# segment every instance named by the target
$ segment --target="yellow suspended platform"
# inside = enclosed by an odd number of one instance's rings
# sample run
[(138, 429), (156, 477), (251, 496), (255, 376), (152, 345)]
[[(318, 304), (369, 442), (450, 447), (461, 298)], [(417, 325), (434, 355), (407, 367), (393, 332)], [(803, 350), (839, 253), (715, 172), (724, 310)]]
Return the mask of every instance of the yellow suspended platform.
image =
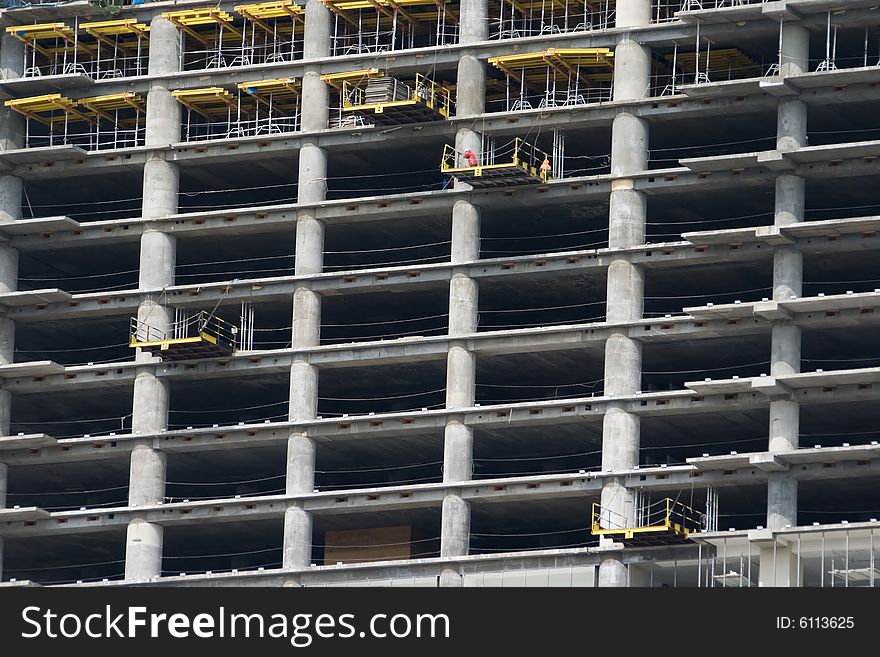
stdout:
[(636, 527), (603, 527), (600, 523), (613, 524), (604, 515), (601, 505), (594, 503), (592, 507), (592, 535), (608, 538), (622, 543), (626, 546), (650, 546), (682, 544), (690, 541), (689, 534), (701, 531), (703, 514), (679, 502), (667, 498), (646, 508), (646, 524)]
[(150, 326), (133, 318), (131, 322), (130, 348), (139, 348), (161, 358), (165, 361), (177, 361), (227, 356), (235, 352), (237, 327), (205, 311), (175, 323), (168, 333)]
[(414, 84), (410, 85), (391, 77), (372, 74), (342, 81), (341, 95), (343, 102), (342, 108), (344, 112), (363, 114), (373, 123), (379, 125), (396, 125), (445, 119), (449, 118), (452, 107), (452, 89), (417, 73)]
[(516, 138), (511, 147), (503, 148), (491, 163), (481, 164), (477, 156), (469, 155), (467, 151), (460, 153), (451, 145), (445, 145), (441, 164), (441, 172), (452, 176), (476, 188), (502, 187), (541, 183), (545, 183), (552, 178), (552, 166), (548, 154), (520, 138)]

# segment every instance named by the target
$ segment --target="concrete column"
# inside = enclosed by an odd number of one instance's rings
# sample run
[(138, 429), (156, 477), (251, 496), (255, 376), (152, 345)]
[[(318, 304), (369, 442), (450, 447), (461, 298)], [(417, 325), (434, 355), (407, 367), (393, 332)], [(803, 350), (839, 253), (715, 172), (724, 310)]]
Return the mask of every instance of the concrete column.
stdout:
[[(295, 274), (300, 277), (320, 273), (323, 269), (324, 225), (316, 217), (315, 209), (306, 207), (297, 212), (295, 255)], [(316, 445), (301, 427), (293, 427), (288, 440), (286, 482), (286, 494), (293, 495), (311, 492), (314, 488)], [(284, 523), (283, 568), (301, 569), (310, 566), (312, 551), (312, 517), (297, 501), (286, 508)], [(298, 200), (299, 204), (316, 204), (326, 200), (327, 182), (327, 152), (307, 137), (299, 151)], [(297, 355), (291, 367), (290, 384), (289, 419), (293, 422), (310, 420), (316, 418), (318, 402), (318, 369), (303, 356)], [(294, 292), (291, 344), (295, 350), (320, 344), (321, 296), (306, 285), (299, 285)], [(301, 131), (309, 133), (327, 129), (329, 116), (329, 88), (320, 78), (319, 67), (305, 64), (302, 86)], [(330, 12), (320, 0), (308, 0), (305, 6), (304, 61), (327, 57), (330, 53)], [(294, 577), (286, 585), (298, 585)]]
[[(622, 112), (615, 117), (612, 127), (611, 163), (612, 189), (609, 201), (609, 247), (614, 249), (634, 246), (645, 242), (646, 199), (644, 194), (634, 189), (633, 175), (647, 168), (649, 139), (647, 121), (626, 112)], [(603, 419), (602, 471), (627, 471), (639, 463), (640, 420), (638, 416), (627, 411), (623, 405), (611, 402)], [(629, 336), (628, 329), (622, 328), (610, 332), (605, 347), (605, 395), (613, 398), (634, 394), (641, 389), (641, 344)], [(643, 313), (644, 282), (642, 269), (621, 258), (610, 262), (607, 277), (606, 319), (610, 323), (622, 323), (640, 319)], [(615, 49), (614, 101), (638, 100), (647, 97), (650, 83), (651, 51), (639, 43), (634, 33), (624, 32)], [(633, 493), (627, 489), (622, 478), (606, 480), (602, 491), (600, 524), (607, 527), (632, 526), (635, 518)], [(651, 0), (620, 0), (616, 10), (616, 28), (649, 26), (651, 18)], [(598, 586), (619, 587), (628, 586), (628, 573), (620, 553), (610, 553), (599, 565)]]
[[(478, 316), (478, 287), (476, 282), (467, 276), (466, 270), (456, 268), (450, 281), (449, 324), (448, 332), (450, 339), (447, 357), (446, 391), (446, 408), (453, 409), (473, 406), (475, 398), (476, 356), (468, 350), (466, 342), (454, 338), (476, 332)], [(451, 414), (447, 418), (444, 434), (444, 455), (443, 480), (448, 483), (470, 480), (473, 473), (473, 430), (464, 424), (464, 415)], [(467, 556), (469, 550), (470, 518), (469, 503), (462, 498), (458, 489), (447, 489), (442, 506), (441, 537), (441, 557)], [(458, 61), (456, 96), (456, 117), (468, 117), (482, 114), (485, 109), (485, 65), (472, 50), (463, 50)], [(479, 259), (480, 245), (480, 209), (465, 198), (456, 201), (452, 216), (451, 263), (461, 265)], [(488, 0), (461, 0), (459, 43), (465, 45), (486, 41), (488, 28)], [(468, 127), (457, 130), (455, 146), (458, 153), (470, 148), (482, 162), (482, 136)], [(456, 568), (449, 567), (440, 572), (440, 587), (461, 587), (463, 578)], [(456, 181), (456, 189), (469, 189), (468, 185)]]
[[(145, 293), (138, 309), (138, 320), (153, 329), (168, 332), (173, 322), (173, 310), (162, 305), (162, 290), (175, 283), (176, 241), (174, 236), (149, 226), (141, 236), (139, 288)], [(138, 369), (134, 385), (132, 409), (132, 431), (136, 434), (155, 434), (167, 429), (171, 389), (167, 381), (155, 375), (155, 358), (142, 351), (135, 359), (144, 365)], [(135, 440), (130, 462), (129, 505), (136, 508), (161, 503), (165, 497), (166, 454), (154, 448), (153, 439)], [(142, 217), (149, 219), (175, 214), (178, 208), (179, 170), (176, 164), (165, 161), (163, 153), (149, 151), (144, 167)], [(146, 521), (140, 514), (135, 514), (127, 530), (125, 577), (136, 581), (161, 575), (163, 527)], [(147, 95), (145, 144), (149, 147), (159, 147), (180, 141), (181, 110), (163, 81), (153, 81)], [(151, 23), (149, 58), (150, 74), (174, 73), (180, 68), (180, 37), (177, 27), (158, 15)]]
[(161, 574), (163, 537), (164, 529), (162, 525), (148, 522), (142, 518), (136, 517), (128, 524), (126, 539), (126, 553), (125, 580), (141, 581), (150, 579)]
[[(788, 472), (775, 472), (768, 476), (767, 527), (773, 531), (797, 523), (797, 480)], [(768, 450), (774, 452), (797, 449), (799, 442), (799, 404), (789, 395), (771, 400), (769, 411), (770, 418)], [(771, 342), (771, 376), (781, 376), (800, 372), (801, 350), (801, 329), (789, 321), (780, 321), (773, 324)], [(790, 246), (780, 246), (774, 250), (773, 277), (773, 300), (778, 302), (802, 296), (803, 260), (801, 252)], [(779, 99), (777, 114), (777, 150), (784, 151), (796, 149), (807, 145), (807, 106), (798, 96)], [(776, 177), (774, 223), (778, 228), (804, 221), (805, 185), (803, 178), (789, 174), (781, 174)], [(783, 26), (780, 74), (784, 76), (798, 75), (808, 70), (809, 31), (798, 25)]]
[(599, 587), (620, 587), (627, 586), (628, 582), (628, 577), (627, 566), (622, 562), (622, 553), (615, 553), (614, 556), (609, 556), (602, 560), (599, 565), (597, 582)]

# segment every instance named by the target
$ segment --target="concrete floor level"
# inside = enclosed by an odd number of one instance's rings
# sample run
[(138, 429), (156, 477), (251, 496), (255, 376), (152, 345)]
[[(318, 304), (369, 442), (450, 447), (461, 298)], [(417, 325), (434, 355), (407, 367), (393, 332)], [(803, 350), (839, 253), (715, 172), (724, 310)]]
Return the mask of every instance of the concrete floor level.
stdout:
[(0, 502), (0, 586), (675, 586), (874, 586), (880, 511), (880, 349), (872, 346), (880, 321), (880, 205), (875, 198), (880, 139), (874, 108), (880, 99), (880, 18), (867, 2), (618, 0), (611, 3), (469, 0), (366, 9), (328, 0), (259, 4), (186, 0), (121, 4), (112, 14), (78, 0), (0, 9)]

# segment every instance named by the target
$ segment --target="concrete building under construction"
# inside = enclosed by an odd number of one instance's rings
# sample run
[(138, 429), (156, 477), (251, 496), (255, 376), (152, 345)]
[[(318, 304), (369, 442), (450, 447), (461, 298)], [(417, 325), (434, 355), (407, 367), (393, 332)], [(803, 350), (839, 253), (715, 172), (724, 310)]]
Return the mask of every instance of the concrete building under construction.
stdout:
[(3, 585), (542, 586), (873, 586), (880, 501), (880, 350), (868, 338), (880, 328), (880, 205), (876, 193), (880, 147), (880, 14), (874, 0), (322, 0), (22, 3), (6, 1), (0, 20), (0, 556)]

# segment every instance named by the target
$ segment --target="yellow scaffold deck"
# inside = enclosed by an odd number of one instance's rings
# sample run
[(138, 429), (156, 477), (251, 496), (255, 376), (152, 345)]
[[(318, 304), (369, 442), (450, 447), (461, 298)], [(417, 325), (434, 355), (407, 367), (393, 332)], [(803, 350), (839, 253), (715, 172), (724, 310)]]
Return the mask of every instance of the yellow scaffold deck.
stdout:
[(139, 348), (161, 358), (165, 361), (178, 361), (231, 355), (235, 350), (237, 328), (221, 319), (204, 311), (176, 323), (169, 333), (183, 337), (170, 337), (165, 333), (133, 318), (131, 323), (130, 348)]
[(380, 18), (393, 19), (396, 13), (399, 18), (409, 23), (422, 22), (437, 22), (439, 11), (445, 11), (448, 18), (455, 22), (456, 18), (449, 3), (442, 0), (322, 0), (325, 6), (341, 18), (350, 22), (357, 28), (358, 24), (348, 14), (364, 10), (374, 10)]
[(447, 119), (450, 115), (452, 103), (452, 90), (420, 74), (416, 74), (415, 83), (406, 83), (391, 77), (372, 74), (343, 80), (341, 92), (343, 112), (362, 114), (371, 122), (378, 125), (396, 125)]
[(379, 75), (380, 72), (378, 68), (367, 68), (358, 70), (322, 75), (320, 79), (341, 93), (346, 82), (354, 82), (366, 79), (373, 76)]
[(27, 117), (49, 126), (71, 120), (90, 121), (90, 116), (78, 109), (79, 101), (72, 100), (59, 94), (48, 94), (40, 96), (15, 99), (5, 101), (5, 106)]
[(607, 527), (601, 525), (612, 525), (616, 523), (608, 518), (613, 512), (603, 510), (597, 502), (592, 505), (592, 535), (608, 538), (622, 543), (626, 546), (649, 546), (682, 544), (691, 540), (689, 534), (701, 531), (703, 514), (679, 502), (667, 498), (647, 507), (645, 511), (645, 523), (637, 527)]
[(516, 80), (534, 78), (543, 84), (545, 77), (547, 67), (565, 76), (576, 75), (586, 82), (593, 80), (610, 80), (613, 74), (613, 51), (606, 48), (551, 48), (544, 51), (489, 58), (488, 62)]
[[(184, 32), (198, 41), (208, 46), (212, 45), (219, 39), (219, 32), (225, 31), (239, 39), (243, 38), (241, 31), (233, 25), (234, 16), (218, 8), (207, 8), (205, 9), (166, 12), (161, 15), (180, 28)], [(206, 31), (202, 28), (210, 28)]]
[(290, 0), (282, 0), (278, 1), (234, 6), (234, 11), (267, 31), (272, 32), (272, 27), (263, 21), (284, 18), (289, 18), (300, 23), (304, 23), (304, 8)]
[(188, 109), (210, 120), (227, 116), (229, 111), (237, 108), (234, 95), (229, 91), (221, 87), (211, 87), (200, 89), (176, 90), (172, 92), (172, 96), (181, 104)]
[(137, 47), (138, 38), (146, 41), (150, 27), (146, 24), (140, 23), (135, 19), (116, 20), (84, 23), (80, 25), (81, 29), (98, 40), (112, 47)]
[(47, 40), (53, 40), (58, 39), (73, 45), (76, 39), (76, 30), (61, 22), (51, 23), (7, 27), (6, 32), (28, 45), (36, 47), (37, 42)]
[(452, 145), (446, 144), (441, 162), (441, 172), (454, 177), (476, 188), (501, 187), (540, 183), (544, 183), (551, 179), (551, 165), (548, 154), (520, 138), (516, 138), (511, 147), (502, 148), (493, 161), (482, 165), (478, 157), (466, 151), (460, 154)]

